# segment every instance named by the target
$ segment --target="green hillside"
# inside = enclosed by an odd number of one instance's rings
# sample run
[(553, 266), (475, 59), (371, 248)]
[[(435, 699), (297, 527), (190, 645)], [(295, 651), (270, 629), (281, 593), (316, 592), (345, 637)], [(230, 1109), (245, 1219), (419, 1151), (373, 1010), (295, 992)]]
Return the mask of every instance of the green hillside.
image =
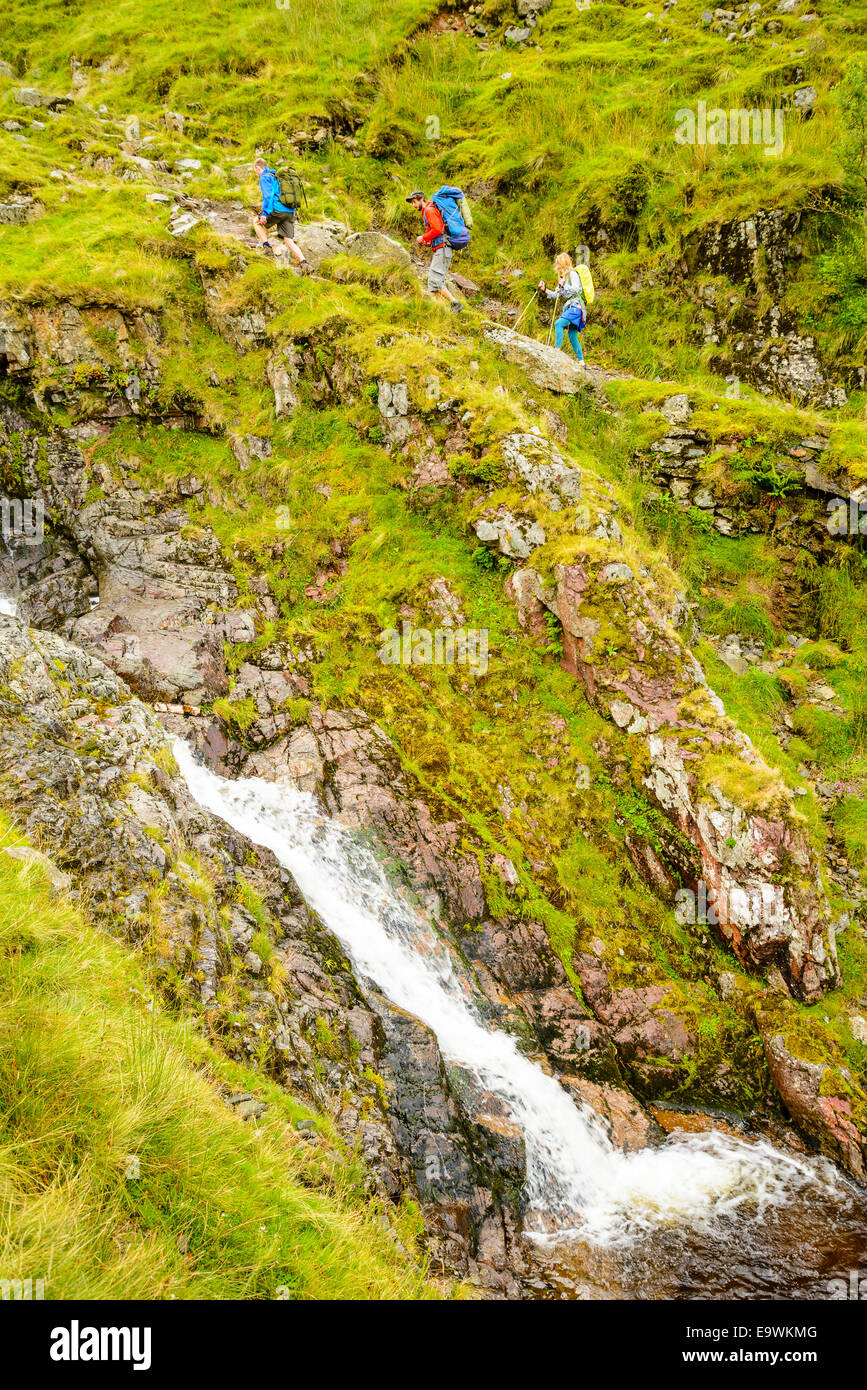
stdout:
[[(863, 1181), (867, 1159), (867, 702), (867, 606), (859, 490), (867, 480), (867, 1), (708, 9), (698, 0), (516, 4), (511, 0), (293, 0), (289, 3), (11, 1), (0, 49), (0, 493), (44, 496), (50, 543), (39, 563), (16, 559), (22, 598), (66, 572), (118, 620), (87, 645), (87, 604), (38, 591), (55, 633), (105, 660), (149, 706), (218, 730), (233, 774), (259, 775), (267, 749), (322, 729), (318, 712), (359, 712), (390, 740), (410, 819), (434, 828), (402, 869), (415, 892), (437, 894), (455, 955), (477, 963), (474, 941), (491, 919), (514, 937), (538, 924), (571, 998), (606, 1034), (583, 1080), (628, 1089), (643, 1104), (721, 1111), (763, 1129), (789, 1124)], [(383, 1212), (366, 1204), (365, 1163), (336, 1123), (351, 1064), (317, 1105), (293, 1092), (273, 1047), (241, 1064), (229, 1041), (241, 986), (227, 967), (211, 1015), (191, 953), (163, 959), (104, 897), (90, 915), (87, 857), (51, 837), (58, 791), (42, 772), (0, 788), (7, 815), (83, 889), (80, 908), (53, 899), (34, 874), (0, 865), (5, 1089), (3, 1271), (44, 1271), (52, 1297), (275, 1298), (434, 1298), (468, 1270), (425, 1259), (422, 1183)], [(425, 292), (421, 261), (343, 241), (327, 245), (307, 278), (278, 271), (250, 237), (257, 153), (301, 172), (309, 200), (299, 230), (331, 222), (413, 246), (420, 226), (405, 193), (459, 183), (473, 203), (473, 243), (454, 263), (465, 312), (451, 316)], [(120, 538), (171, 531), (176, 514), (179, 555), (203, 584), (199, 623), (227, 610), (250, 626), (218, 643), (219, 678), (159, 681), (115, 642), (142, 621)], [(586, 253), (597, 289), (583, 338), (590, 380), (567, 389), (501, 350), (491, 326), (513, 324), (559, 251)], [(678, 918), (677, 892), (708, 876), (711, 861), (752, 884), (760, 853), (736, 848), (742, 834), (768, 849), (766, 880), (816, 936), (801, 955)], [(460, 626), (486, 632), (488, 669), (382, 664), (380, 634), (408, 620), (436, 627), (445, 603)], [(678, 143), (678, 112), (778, 112), (783, 143)], [(516, 436), (580, 469), (583, 510), (515, 472)], [(486, 1008), (541, 1057), (545, 1029), (519, 1020), (527, 989), (484, 959)], [(13, 649), (0, 669), (0, 745), (27, 744), (28, 717), (12, 689), (31, 669)], [(822, 1067), (811, 1102), (790, 1099), (767, 1044), (778, 1036), (792, 1057)], [(658, 730), (683, 755), (691, 798), (660, 786)], [(226, 1088), (267, 1098), (262, 1128), (243, 1127), (219, 1097)], [(491, 541), (483, 525), (507, 517), (543, 538), (522, 552)], [(552, 315), (536, 297), (519, 330), (544, 345)], [(300, 650), (311, 655), (276, 696), (258, 686)], [(474, 916), (441, 867), (440, 852), (483, 897)], [(294, 1126), (315, 1113), (328, 1157), (321, 1163)], [(564, 573), (588, 585), (572, 628)], [(118, 1154), (142, 1154), (140, 1183), (125, 1181)], [(96, 749), (110, 703), (90, 694)], [(643, 593), (604, 587), (615, 563)], [(330, 813), (338, 803), (333, 768), (317, 787)], [(64, 720), (82, 718), (59, 671)], [(620, 1013), (621, 1000), (643, 1000), (641, 1026)], [(840, 497), (848, 531), (835, 534), (827, 519)], [(648, 689), (654, 719), (628, 727)], [(383, 1116), (396, 1113), (393, 1094), (375, 1081)], [(815, 1117), (831, 1096), (842, 1127)]]

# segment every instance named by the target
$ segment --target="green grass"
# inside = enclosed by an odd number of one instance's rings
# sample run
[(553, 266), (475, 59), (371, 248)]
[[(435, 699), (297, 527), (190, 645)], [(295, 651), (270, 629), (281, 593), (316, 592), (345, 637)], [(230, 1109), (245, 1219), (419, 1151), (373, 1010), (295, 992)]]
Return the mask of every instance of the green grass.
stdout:
[[(364, 1195), (359, 1164), (342, 1151), (326, 1117), (313, 1117), (323, 1139), (316, 1147), (302, 1141), (294, 1122), (311, 1114), (271, 1084), (220, 1057), (188, 1025), (167, 1016), (153, 998), (134, 956), (90, 927), (80, 909), (52, 895), (38, 868), (23, 867), (0, 853), (0, 1262), (4, 1278), (44, 1278), (47, 1299), (418, 1299), (436, 1295), (419, 1265), (400, 1255), (377, 1219), (377, 1206)], [(263, 1119), (244, 1124), (218, 1096), (218, 1087), (225, 1093), (251, 1090), (269, 1105)], [(396, 1217), (401, 1239), (412, 1247), (417, 1226), (410, 1210)], [(21, 843), (3, 821), (0, 843)]]

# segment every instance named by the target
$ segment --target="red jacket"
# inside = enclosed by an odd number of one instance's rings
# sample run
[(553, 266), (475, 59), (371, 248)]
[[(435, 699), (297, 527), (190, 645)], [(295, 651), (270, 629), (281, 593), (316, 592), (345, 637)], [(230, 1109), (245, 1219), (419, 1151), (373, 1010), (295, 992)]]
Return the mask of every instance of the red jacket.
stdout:
[(426, 203), (423, 208), (422, 213), (426, 229), (422, 237), (422, 243), (436, 249), (444, 244), (444, 222), (441, 212), (432, 201)]

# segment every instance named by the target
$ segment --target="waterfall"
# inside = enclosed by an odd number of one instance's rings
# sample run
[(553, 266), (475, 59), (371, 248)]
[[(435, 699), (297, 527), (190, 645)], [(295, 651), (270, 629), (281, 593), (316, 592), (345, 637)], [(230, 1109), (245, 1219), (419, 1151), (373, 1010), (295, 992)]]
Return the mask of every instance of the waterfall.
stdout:
[(285, 783), (224, 779), (200, 764), (186, 744), (176, 739), (174, 750), (180, 770), (196, 801), (259, 846), (269, 848), (297, 882), (305, 898), (346, 949), (359, 976), (433, 1029), (445, 1059), (474, 1073), (482, 1087), (500, 1096), (523, 1133), (527, 1154), (526, 1231), (538, 1239), (573, 1236), (611, 1246), (661, 1228), (681, 1224), (710, 1228), (736, 1213), (758, 1221), (769, 1205), (782, 1205), (800, 1193), (831, 1197), (843, 1183), (827, 1160), (790, 1154), (763, 1140), (742, 1139), (718, 1131), (672, 1136), (660, 1145), (625, 1154), (613, 1144), (599, 1117), (520, 1051), (515, 1038), (485, 1021), (474, 1003), (472, 986), (430, 921), (392, 886), (366, 840), (323, 814), (313, 797)]

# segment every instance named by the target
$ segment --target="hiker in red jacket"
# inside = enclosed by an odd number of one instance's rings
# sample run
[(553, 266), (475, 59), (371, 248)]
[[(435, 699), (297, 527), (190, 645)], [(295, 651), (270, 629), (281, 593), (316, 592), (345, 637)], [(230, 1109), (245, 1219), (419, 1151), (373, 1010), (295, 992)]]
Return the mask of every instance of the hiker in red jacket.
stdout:
[(427, 280), (427, 288), (434, 296), (447, 303), (454, 312), (462, 312), (463, 306), (445, 286), (445, 281), (453, 256), (453, 251), (446, 241), (444, 223), (441, 212), (432, 201), (428, 201), (419, 189), (407, 195), (406, 201), (422, 214), (426, 231), (416, 239), (419, 246), (431, 248), (433, 254)]

